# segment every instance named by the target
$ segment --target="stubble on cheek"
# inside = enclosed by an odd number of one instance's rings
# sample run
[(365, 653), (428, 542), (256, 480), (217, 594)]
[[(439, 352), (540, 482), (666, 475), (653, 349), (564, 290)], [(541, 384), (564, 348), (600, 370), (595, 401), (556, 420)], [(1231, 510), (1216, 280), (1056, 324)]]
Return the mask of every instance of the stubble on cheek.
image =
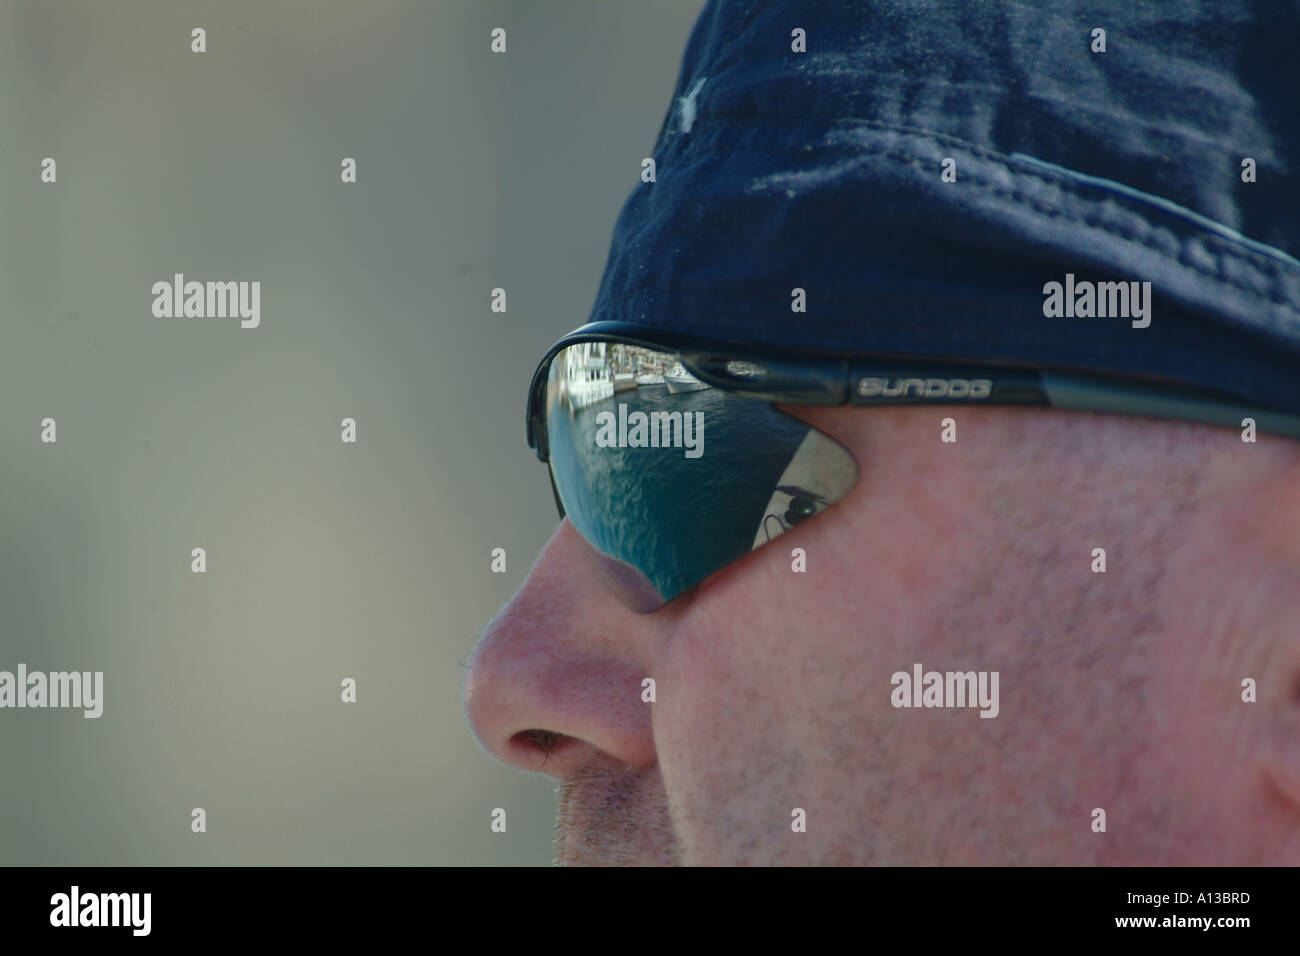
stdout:
[(585, 767), (566, 777), (560, 785), (555, 842), (555, 861), (557, 865), (632, 866), (671, 866), (680, 864), (680, 858), (662, 781), (657, 767), (641, 771), (614, 770), (606, 767)]

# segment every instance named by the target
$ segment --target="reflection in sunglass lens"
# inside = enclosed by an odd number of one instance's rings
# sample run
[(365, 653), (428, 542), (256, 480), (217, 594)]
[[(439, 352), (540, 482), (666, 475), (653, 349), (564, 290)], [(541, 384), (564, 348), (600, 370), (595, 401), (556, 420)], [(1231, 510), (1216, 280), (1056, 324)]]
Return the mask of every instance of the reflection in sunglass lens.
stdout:
[(713, 387), (693, 376), (673, 354), (620, 343), (585, 342), (567, 347), (553, 358), (548, 378), (545, 415), (552, 475), (565, 515), (599, 553), (607, 579), (627, 604), (642, 612), (654, 610), (709, 575), (840, 499), (856, 483), (857, 466), (844, 447), (765, 402)]

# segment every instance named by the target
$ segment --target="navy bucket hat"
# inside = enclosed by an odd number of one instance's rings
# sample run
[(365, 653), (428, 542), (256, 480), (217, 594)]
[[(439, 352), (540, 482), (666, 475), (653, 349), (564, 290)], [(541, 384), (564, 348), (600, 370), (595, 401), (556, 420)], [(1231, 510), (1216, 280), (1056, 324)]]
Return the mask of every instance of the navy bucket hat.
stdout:
[[(792, 4), (710, 0), (692, 31), (672, 102), (653, 148), (655, 178), (636, 187), (617, 219), (610, 255), (590, 318), (767, 347), (818, 348), (939, 359), (1002, 362), (1175, 381), (1284, 410), (1300, 412), (1300, 111), (1300, 61), (1290, 48), (1300, 31), (1300, 4), (1288, 2), (1073, 2), (803, 2)], [(1045, 316), (1046, 283), (1150, 282), (1148, 326), (1118, 317)], [(804, 290), (805, 312), (791, 309), (795, 289)]]

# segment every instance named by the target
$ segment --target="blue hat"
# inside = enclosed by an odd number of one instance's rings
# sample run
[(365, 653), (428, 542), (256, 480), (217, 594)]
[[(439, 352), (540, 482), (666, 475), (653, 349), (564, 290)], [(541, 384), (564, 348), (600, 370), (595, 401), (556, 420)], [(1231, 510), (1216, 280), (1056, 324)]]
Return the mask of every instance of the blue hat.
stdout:
[[(621, 211), (591, 320), (618, 320), (745, 343), (999, 362), (1175, 380), (1288, 411), (1300, 408), (1300, 60), (1290, 48), (1300, 31), (1300, 4), (1277, 0), (982, 2), (757, 2), (710, 0), (690, 36), (672, 103), (653, 148), (654, 181), (639, 184)], [(1104, 282), (1147, 293), (1148, 321), (1071, 309), (1074, 290)], [(1063, 289), (1066, 312), (1051, 310), (1051, 282)], [(793, 309), (801, 288), (806, 311)]]

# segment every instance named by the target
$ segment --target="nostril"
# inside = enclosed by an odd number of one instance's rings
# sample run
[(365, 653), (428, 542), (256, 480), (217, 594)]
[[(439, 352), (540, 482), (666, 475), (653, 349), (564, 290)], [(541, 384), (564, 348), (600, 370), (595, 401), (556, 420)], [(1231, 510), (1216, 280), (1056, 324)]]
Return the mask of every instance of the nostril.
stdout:
[(533, 748), (545, 758), (549, 758), (559, 745), (566, 739), (566, 735), (556, 732), (540, 729), (529, 729), (515, 735), (513, 741)]

